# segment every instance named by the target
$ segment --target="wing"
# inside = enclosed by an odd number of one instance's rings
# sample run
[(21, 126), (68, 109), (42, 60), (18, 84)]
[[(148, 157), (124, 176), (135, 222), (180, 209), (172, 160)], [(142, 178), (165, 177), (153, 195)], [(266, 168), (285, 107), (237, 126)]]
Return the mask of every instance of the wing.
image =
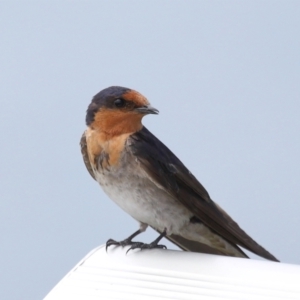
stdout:
[(87, 149), (87, 144), (86, 140), (85, 131), (82, 136), (80, 141), (81, 151), (83, 158), (83, 160), (88, 171), (94, 180), (96, 180), (92, 167), (89, 160)]
[(163, 188), (178, 201), (184, 205), (202, 222), (211, 229), (235, 246), (238, 245), (260, 256), (274, 261), (278, 261), (275, 257), (257, 243), (241, 229), (235, 221), (224, 211), (216, 204), (211, 199), (207, 191), (174, 154), (161, 142), (144, 127), (143, 129), (131, 136), (131, 150), (143, 166), (147, 173), (158, 186)]

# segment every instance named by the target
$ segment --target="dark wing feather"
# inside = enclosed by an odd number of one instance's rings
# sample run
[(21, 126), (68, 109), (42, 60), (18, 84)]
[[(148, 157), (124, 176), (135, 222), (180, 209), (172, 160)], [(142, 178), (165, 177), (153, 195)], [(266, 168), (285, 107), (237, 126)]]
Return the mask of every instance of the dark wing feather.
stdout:
[(83, 160), (88, 171), (94, 180), (96, 180), (92, 167), (89, 160), (87, 149), (87, 144), (86, 140), (85, 131), (82, 136), (80, 141), (81, 151), (83, 158)]
[(235, 246), (238, 245), (260, 256), (274, 261), (278, 261), (275, 257), (257, 243), (240, 228), (237, 223), (233, 221), (231, 217), (212, 201), (208, 193), (205, 189), (191, 173), (173, 153), (161, 142), (144, 127), (143, 129), (131, 136), (132, 145), (131, 149), (132, 153), (136, 156), (151, 178), (156, 182), (158, 186), (162, 186), (171, 195), (192, 211), (194, 215), (198, 218), (207, 226)]
[[(224, 255), (227, 256), (225, 253), (220, 251), (205, 244), (198, 242), (186, 239), (184, 237), (177, 235), (172, 234), (172, 235), (165, 237), (167, 239), (175, 244), (180, 248), (185, 251), (196, 252), (210, 254)], [(236, 246), (236, 248), (245, 258), (249, 258), (248, 257), (241, 249)]]

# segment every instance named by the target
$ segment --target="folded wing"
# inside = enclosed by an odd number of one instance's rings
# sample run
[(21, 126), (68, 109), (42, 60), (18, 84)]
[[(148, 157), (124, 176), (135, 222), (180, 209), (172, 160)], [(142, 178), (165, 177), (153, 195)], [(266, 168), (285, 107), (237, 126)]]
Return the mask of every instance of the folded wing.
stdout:
[[(260, 256), (273, 261), (278, 261), (275, 257), (257, 243), (248, 235), (244, 232), (234, 220), (211, 199), (208, 193), (201, 184), (182, 163), (169, 149), (144, 127), (143, 129), (130, 137), (129, 149), (142, 165), (148, 174), (157, 185), (158, 187), (163, 188), (178, 201), (184, 205), (202, 222), (211, 229), (235, 246), (240, 246)], [(180, 238), (176, 237), (172, 239), (180, 246)], [(184, 244), (180, 247), (184, 249)]]

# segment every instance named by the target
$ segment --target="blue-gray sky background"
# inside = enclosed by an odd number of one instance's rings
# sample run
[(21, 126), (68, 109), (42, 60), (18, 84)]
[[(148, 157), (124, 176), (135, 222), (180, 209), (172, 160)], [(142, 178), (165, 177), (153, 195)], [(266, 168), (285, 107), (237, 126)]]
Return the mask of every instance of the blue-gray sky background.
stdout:
[[(1, 42), (0, 53), (1, 99), (0, 120), (1, 148), (0, 164), (1, 194), (0, 226), (2, 266), (0, 292), (0, 299), (41, 299), (87, 252), (111, 238), (123, 239), (136, 230), (138, 224), (111, 202), (85, 170), (79, 147), (79, 139), (85, 127), (85, 111), (93, 95), (108, 86), (119, 85), (136, 89), (146, 96), (160, 111), (160, 115), (145, 117), (144, 124), (180, 158), (208, 190), (212, 198), (222, 206), (249, 234), (283, 262), (300, 264), (299, 217), (300, 203), (300, 89), (299, 84), (300, 62), (300, 1), (137, 1), (0, 2), (0, 22)], [(150, 241), (157, 235), (150, 230), (140, 239)]]

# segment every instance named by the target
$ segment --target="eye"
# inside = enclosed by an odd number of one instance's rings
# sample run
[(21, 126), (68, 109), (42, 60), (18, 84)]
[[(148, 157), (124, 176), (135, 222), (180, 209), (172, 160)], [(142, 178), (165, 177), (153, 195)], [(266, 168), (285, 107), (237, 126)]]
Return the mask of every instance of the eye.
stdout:
[(125, 100), (124, 100), (120, 98), (119, 98), (115, 100), (114, 101), (114, 105), (119, 108), (126, 106), (125, 105)]

